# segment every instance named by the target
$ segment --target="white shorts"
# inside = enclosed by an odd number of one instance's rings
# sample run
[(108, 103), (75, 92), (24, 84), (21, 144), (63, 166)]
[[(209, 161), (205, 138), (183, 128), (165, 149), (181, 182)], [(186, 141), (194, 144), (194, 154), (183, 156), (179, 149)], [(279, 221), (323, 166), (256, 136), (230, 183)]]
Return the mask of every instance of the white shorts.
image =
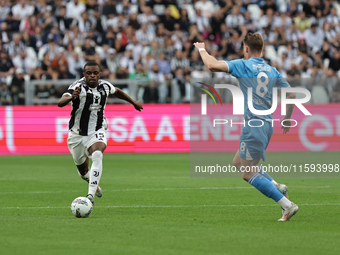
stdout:
[(97, 142), (102, 142), (106, 144), (107, 146), (107, 142), (106, 131), (102, 128), (100, 129), (90, 136), (85, 136), (79, 135), (73, 132), (74, 131), (69, 131), (68, 137), (67, 141), (68, 147), (72, 155), (74, 162), (76, 165), (80, 165), (84, 163), (86, 159), (86, 158), (91, 157), (89, 154), (88, 150), (93, 144)]

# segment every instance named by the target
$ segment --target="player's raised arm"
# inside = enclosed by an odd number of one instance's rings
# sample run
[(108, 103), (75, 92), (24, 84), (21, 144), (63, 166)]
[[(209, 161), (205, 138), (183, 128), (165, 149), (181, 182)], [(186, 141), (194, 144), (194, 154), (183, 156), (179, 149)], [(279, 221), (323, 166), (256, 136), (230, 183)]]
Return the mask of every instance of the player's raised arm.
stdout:
[(205, 44), (201, 42), (197, 42), (193, 44), (199, 52), (202, 59), (204, 63), (208, 68), (210, 71), (215, 72), (229, 72), (229, 68), (226, 62), (224, 61), (219, 61), (209, 54), (207, 52), (205, 48)]
[(58, 104), (59, 107), (63, 107), (67, 105), (70, 102), (74, 100), (79, 97), (79, 96), (81, 89), (82, 88), (78, 87), (72, 92), (72, 95), (71, 95), (68, 93), (63, 94), (63, 96), (59, 99)]
[(115, 90), (114, 95), (118, 98), (126, 101), (130, 103), (134, 106), (136, 110), (141, 111), (142, 108), (143, 110), (142, 103), (139, 101), (137, 101), (133, 99), (128, 95), (120, 89), (119, 88), (115, 88)]

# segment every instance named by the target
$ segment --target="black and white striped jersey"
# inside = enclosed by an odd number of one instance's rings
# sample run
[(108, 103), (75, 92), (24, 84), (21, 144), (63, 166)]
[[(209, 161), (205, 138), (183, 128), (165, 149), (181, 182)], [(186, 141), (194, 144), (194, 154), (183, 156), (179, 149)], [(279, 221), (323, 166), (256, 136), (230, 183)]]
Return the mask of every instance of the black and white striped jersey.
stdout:
[(86, 85), (85, 77), (72, 83), (65, 94), (73, 95), (72, 94), (76, 87), (80, 87), (81, 91), (78, 98), (71, 102), (72, 106), (71, 118), (69, 122), (69, 129), (76, 133), (80, 135), (86, 136), (91, 135), (101, 128), (103, 127), (104, 115), (104, 108), (105, 108), (108, 95), (115, 93), (116, 89), (110, 82), (103, 80), (99, 80), (97, 88), (91, 88)]

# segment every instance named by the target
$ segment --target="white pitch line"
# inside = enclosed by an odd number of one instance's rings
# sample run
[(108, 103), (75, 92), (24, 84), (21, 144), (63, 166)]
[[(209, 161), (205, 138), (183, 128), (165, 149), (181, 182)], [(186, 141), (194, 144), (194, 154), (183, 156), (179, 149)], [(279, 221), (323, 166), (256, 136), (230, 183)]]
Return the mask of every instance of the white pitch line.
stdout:
[[(141, 189), (131, 189), (103, 190), (105, 193), (105, 191), (114, 192), (135, 191), (157, 191), (186, 190), (209, 190), (228, 189), (251, 189), (252, 187), (250, 186), (248, 187), (210, 187), (190, 188), (161, 188)], [(59, 193), (68, 193), (72, 192), (76, 193), (77, 192), (82, 192), (80, 191), (72, 191), (66, 190), (64, 191), (38, 191), (18, 192), (0, 192), (0, 195), (19, 194), (40, 194)]]
[[(249, 187), (209, 187), (191, 188), (170, 188), (152, 189), (132, 189), (114, 190), (106, 190), (109, 191), (115, 191), (113, 192), (120, 191), (157, 191), (176, 190), (215, 190), (234, 189), (250, 189), (254, 188), (251, 186), (247, 186)], [(328, 188), (331, 186), (294, 186), (294, 188)]]
[(0, 192), (0, 195), (4, 195), (19, 194), (43, 194), (60, 193), (69, 193), (82, 192), (80, 191), (72, 191), (66, 190), (64, 191), (35, 191), (19, 192)]
[(34, 180), (38, 180), (38, 178), (0, 178), (0, 181), (21, 181)]
[[(183, 190), (216, 190), (237, 189), (250, 189), (254, 188), (251, 186), (247, 186), (249, 187), (210, 187), (190, 188), (165, 188), (137, 189), (133, 189), (107, 190), (103, 190), (105, 193), (105, 191), (114, 192), (135, 191), (162, 191)], [(73, 193), (82, 192), (80, 191), (75, 190), (73, 191), (65, 190), (63, 191), (37, 191), (17, 192), (0, 192), (0, 195), (21, 194), (42, 194), (61, 193)], [(294, 188), (330, 188), (330, 186), (294, 186)]]
[[(207, 207), (253, 207), (258, 206), (262, 207), (273, 206), (279, 206), (276, 204), (250, 204), (248, 205), (158, 205), (160, 206), (154, 205), (149, 205), (151, 206), (143, 205), (134, 205), (102, 206), (96, 206), (96, 208), (186, 208)], [(66, 209), (71, 207), (69, 207), (63, 206), (65, 207), (50, 207), (49, 206), (45, 207), (0, 207), (0, 209)], [(299, 204), (299, 206), (340, 206), (340, 203), (327, 203), (325, 204)]]

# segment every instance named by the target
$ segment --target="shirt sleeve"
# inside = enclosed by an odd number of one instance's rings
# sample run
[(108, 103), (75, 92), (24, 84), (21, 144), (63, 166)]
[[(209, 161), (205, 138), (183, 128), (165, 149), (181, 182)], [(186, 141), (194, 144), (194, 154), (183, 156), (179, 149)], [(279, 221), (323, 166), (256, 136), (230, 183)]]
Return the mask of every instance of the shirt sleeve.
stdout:
[(114, 94), (116, 92), (116, 88), (109, 82), (108, 83), (106, 80), (105, 85), (107, 85), (109, 93), (110, 94)]
[(245, 70), (244, 66), (244, 61), (241, 59), (236, 59), (238, 60), (226, 61), (225, 61), (227, 64), (229, 68), (229, 73), (233, 76), (237, 78), (242, 78), (240, 77), (244, 76), (244, 70)]
[(79, 87), (80, 85), (76, 80), (75, 82), (71, 84), (68, 88), (68, 90), (62, 95), (68, 94), (66, 95), (71, 95), (72, 97), (72, 94), (76, 87)]

